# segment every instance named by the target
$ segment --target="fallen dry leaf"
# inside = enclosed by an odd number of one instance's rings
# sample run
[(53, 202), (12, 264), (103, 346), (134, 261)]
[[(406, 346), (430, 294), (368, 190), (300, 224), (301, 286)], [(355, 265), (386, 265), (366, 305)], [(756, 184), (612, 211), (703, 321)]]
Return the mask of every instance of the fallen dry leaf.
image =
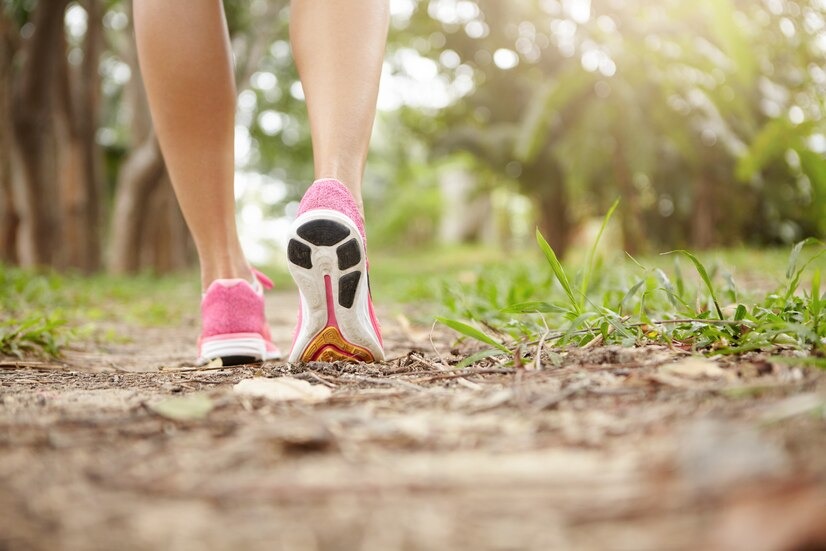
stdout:
[(689, 357), (673, 363), (661, 366), (659, 370), (662, 374), (694, 379), (710, 378), (714, 379), (727, 378), (731, 378), (732, 374), (722, 369), (717, 363), (703, 358), (693, 357)]
[(237, 394), (256, 397), (261, 397), (276, 401), (295, 401), (318, 402), (328, 399), (331, 395), (331, 389), (321, 385), (314, 385), (302, 380), (295, 379), (290, 377), (264, 378), (245, 379), (234, 385), (233, 390)]
[(201, 394), (190, 394), (166, 399), (153, 404), (148, 404), (148, 408), (156, 414), (169, 419), (177, 421), (190, 421), (204, 418), (215, 407), (210, 398)]

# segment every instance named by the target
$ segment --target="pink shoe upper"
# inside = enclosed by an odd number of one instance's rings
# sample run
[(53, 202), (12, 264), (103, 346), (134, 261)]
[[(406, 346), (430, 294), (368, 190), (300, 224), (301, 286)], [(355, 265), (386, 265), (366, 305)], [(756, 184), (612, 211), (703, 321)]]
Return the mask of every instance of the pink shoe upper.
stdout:
[(271, 280), (256, 270), (252, 270), (260, 286), (257, 290), (249, 281), (241, 279), (220, 279), (213, 282), (203, 296), (201, 304), (202, 330), (200, 341), (207, 338), (240, 333), (256, 333), (262, 335), (267, 342), (269, 348), (276, 349), (271, 343), (269, 328), (265, 316), (263, 289), (271, 289), (273, 285)]
[(306, 191), (299, 205), (298, 216), (308, 211), (318, 209), (326, 209), (335, 210), (347, 216), (354, 221), (360, 232), (366, 248), (366, 237), (364, 221), (357, 204), (349, 190), (340, 182), (334, 179), (322, 179), (314, 182), (312, 186)]

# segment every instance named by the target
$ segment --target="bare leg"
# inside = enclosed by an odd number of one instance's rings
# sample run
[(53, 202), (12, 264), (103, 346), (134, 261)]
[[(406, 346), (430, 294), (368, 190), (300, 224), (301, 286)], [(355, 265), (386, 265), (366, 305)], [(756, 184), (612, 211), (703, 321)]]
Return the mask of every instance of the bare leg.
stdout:
[(221, 0), (176, 1), (164, 0), (134, 0), (135, 29), (141, 68), (158, 137), (178, 200), (198, 250), (204, 289), (217, 278), (251, 278), (250, 269), (242, 251), (236, 228), (233, 184), (234, 172), (234, 139), (235, 89), (227, 27)]
[(316, 178), (336, 178), (347, 186), (361, 207), (361, 184), (376, 107), (376, 102), (389, 22), (388, 0), (293, 0), (291, 6), (291, 21), (290, 28), (293, 53), (305, 93), (310, 119)]

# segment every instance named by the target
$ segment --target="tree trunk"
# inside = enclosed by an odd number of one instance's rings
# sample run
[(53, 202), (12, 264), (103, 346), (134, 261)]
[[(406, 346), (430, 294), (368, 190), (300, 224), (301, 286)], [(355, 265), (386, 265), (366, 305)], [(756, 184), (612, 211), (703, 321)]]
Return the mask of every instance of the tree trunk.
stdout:
[(647, 240), (642, 225), (642, 215), (639, 203), (639, 194), (634, 186), (628, 164), (622, 153), (621, 138), (617, 138), (613, 158), (613, 167), (614, 179), (621, 195), (621, 204), (619, 208), (620, 222), (623, 238), (623, 246), (625, 251), (632, 255), (638, 254), (647, 250)]
[(118, 274), (134, 273), (140, 268), (142, 228), (150, 214), (150, 197), (154, 189), (158, 187), (164, 174), (164, 165), (160, 150), (154, 135), (150, 135), (141, 146), (134, 150), (121, 166), (117, 184), (115, 201), (110, 228), (111, 234), (110, 252), (108, 268), (110, 272)]
[(61, 229), (62, 240), (60, 265), (90, 272), (100, 268), (102, 186), (99, 151), (95, 138), (98, 120), (100, 78), (97, 71), (102, 39), (102, 24), (99, 0), (87, 0), (85, 7), (88, 15), (87, 31), (85, 36), (83, 61), (80, 67), (69, 67), (65, 53), (58, 57), (57, 68), (56, 104), (57, 108), (56, 127), (59, 138), (59, 170)]
[(716, 222), (715, 209), (715, 186), (713, 178), (709, 172), (705, 171), (698, 176), (695, 180), (691, 220), (691, 247), (698, 249), (706, 249), (715, 244), (715, 226)]
[(20, 219), (18, 239), (18, 253), (21, 266), (52, 265), (56, 257), (59, 219), (56, 178), (57, 172), (53, 126), (54, 107), (52, 101), (52, 87), (55, 77), (55, 63), (63, 51), (64, 31), (64, 13), (68, 0), (39, 0), (33, 16), (34, 30), (22, 47), (22, 65), (14, 86), (12, 99), (13, 157), (13, 193), (16, 210)]
[(9, 122), (11, 111), (12, 60), (14, 55), (13, 32), (11, 23), (0, 9), (0, 262), (13, 263), (17, 262), (16, 243), (18, 221), (13, 202), (11, 167), (11, 147), (12, 129)]
[(130, 153), (121, 166), (115, 190), (113, 213), (110, 223), (110, 238), (108, 254), (108, 271), (118, 274), (133, 273), (143, 268), (150, 267), (160, 273), (191, 265), (192, 259), (189, 234), (186, 229), (181, 237), (182, 219), (166, 175), (164, 163), (157, 141), (152, 131), (151, 119), (135, 50), (134, 45), (122, 55), (130, 66), (132, 77), (124, 91), (124, 111), (129, 123), (132, 145)]
[(524, 167), (522, 178), (526, 183), (526, 187), (534, 202), (538, 227), (544, 238), (554, 250), (558, 257), (562, 257), (567, 249), (570, 226), (564, 178), (562, 172), (556, 164), (541, 163)]
[(140, 264), (142, 268), (149, 268), (154, 274), (164, 274), (183, 269), (190, 265), (192, 260), (189, 251), (189, 244), (190, 236), (173, 191), (168, 175), (164, 175), (159, 185), (155, 188), (150, 197), (148, 211), (149, 216), (144, 216), (141, 241), (141, 259)]

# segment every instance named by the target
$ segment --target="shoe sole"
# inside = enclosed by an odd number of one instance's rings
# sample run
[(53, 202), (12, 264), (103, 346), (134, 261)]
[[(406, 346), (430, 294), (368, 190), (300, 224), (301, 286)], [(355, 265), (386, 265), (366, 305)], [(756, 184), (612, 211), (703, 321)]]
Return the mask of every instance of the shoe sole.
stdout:
[(205, 338), (201, 344), (201, 355), (197, 363), (203, 365), (218, 358), (222, 359), (222, 365), (227, 366), (240, 365), (260, 362), (266, 360), (276, 360), (282, 358), (280, 353), (268, 352), (265, 339), (257, 333), (237, 333)]
[(372, 362), (384, 360), (384, 352), (372, 323), (369, 308), (370, 294), (367, 273), (365, 248), (358, 228), (350, 218), (336, 210), (316, 209), (300, 215), (290, 227), (287, 255), (289, 270), (299, 289), (301, 297), (301, 323), (289, 358), (289, 362), (336, 361)]

